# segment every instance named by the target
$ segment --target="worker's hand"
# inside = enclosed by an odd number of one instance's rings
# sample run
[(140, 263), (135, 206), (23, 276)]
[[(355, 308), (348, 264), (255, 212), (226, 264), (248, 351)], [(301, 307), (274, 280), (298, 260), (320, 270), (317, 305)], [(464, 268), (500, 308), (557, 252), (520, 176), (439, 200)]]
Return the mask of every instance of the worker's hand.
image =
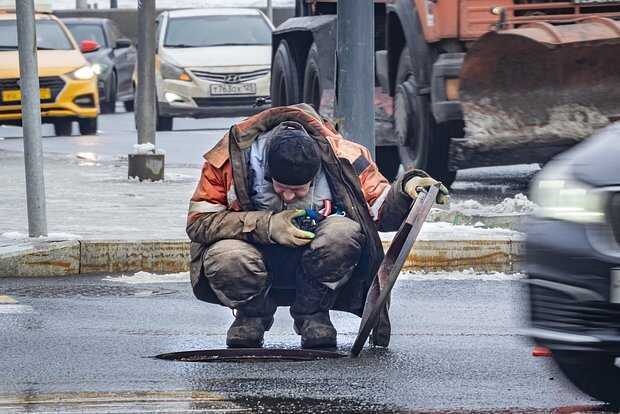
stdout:
[(295, 217), (300, 217), (305, 215), (305, 210), (286, 210), (271, 216), (269, 224), (269, 238), (275, 243), (286, 246), (293, 247), (300, 247), (310, 243), (315, 236), (315, 234), (310, 232), (304, 231), (295, 226), (292, 221)]
[(439, 188), (439, 192), (436, 198), (436, 204), (447, 204), (449, 197), (449, 192), (447, 188), (442, 184), (438, 181), (430, 177), (420, 177), (414, 176), (405, 183), (404, 189), (407, 194), (413, 199), (417, 198), (418, 194), (418, 190), (421, 188), (428, 191), (432, 185), (440, 184)]

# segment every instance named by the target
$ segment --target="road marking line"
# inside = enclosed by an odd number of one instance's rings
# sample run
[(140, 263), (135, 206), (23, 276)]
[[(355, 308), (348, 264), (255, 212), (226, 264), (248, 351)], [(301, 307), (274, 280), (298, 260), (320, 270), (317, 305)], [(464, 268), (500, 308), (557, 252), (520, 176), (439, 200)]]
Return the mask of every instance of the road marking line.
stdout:
[(2, 304), (4, 305), (0, 305), (0, 314), (14, 314), (31, 313), (34, 311), (33, 307), (28, 305), (12, 304)]
[(10, 296), (6, 295), (0, 295), (0, 304), (14, 304), (18, 303), (17, 300)]

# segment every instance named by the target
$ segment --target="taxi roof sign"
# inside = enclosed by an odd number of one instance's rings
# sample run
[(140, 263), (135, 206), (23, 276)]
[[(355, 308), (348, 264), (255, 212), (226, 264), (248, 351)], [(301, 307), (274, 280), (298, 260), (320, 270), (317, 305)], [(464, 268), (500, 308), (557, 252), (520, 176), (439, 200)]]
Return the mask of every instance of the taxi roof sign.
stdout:
[[(39, 13), (51, 13), (53, 9), (52, 8), (52, 0), (35, 0), (34, 3), (35, 11)], [(15, 11), (16, 7), (16, 1), (22, 1), (20, 0), (0, 0), (0, 11)]]

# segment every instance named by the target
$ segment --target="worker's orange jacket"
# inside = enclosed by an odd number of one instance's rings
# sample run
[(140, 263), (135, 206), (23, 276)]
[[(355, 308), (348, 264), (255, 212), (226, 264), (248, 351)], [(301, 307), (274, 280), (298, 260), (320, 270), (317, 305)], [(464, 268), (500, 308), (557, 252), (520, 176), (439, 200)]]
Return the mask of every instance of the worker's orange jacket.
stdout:
[[(269, 221), (273, 212), (267, 211), (255, 211), (249, 195), (246, 154), (258, 136), (284, 122), (295, 122), (301, 124), (311, 137), (315, 139), (321, 151), (322, 166), (329, 182), (334, 204), (344, 209), (347, 216), (360, 224), (366, 237), (365, 251), (351, 279), (344, 287), (335, 308), (361, 315), (367, 290), (383, 257), (383, 250), (378, 231), (393, 231), (398, 229), (410, 207), (411, 199), (403, 190), (403, 182), (413, 176), (427, 176), (422, 170), (412, 170), (391, 184), (383, 177), (366, 148), (343, 138), (327, 120), (323, 119), (307, 104), (293, 106), (270, 108), (231, 127), (228, 133), (206, 154), (201, 176), (190, 202), (186, 232), (192, 241), (191, 256), (191, 276), (194, 287), (202, 275), (202, 257), (208, 245), (223, 239), (241, 239), (257, 245), (273, 244), (269, 237)], [(214, 295), (213, 302), (220, 303)]]

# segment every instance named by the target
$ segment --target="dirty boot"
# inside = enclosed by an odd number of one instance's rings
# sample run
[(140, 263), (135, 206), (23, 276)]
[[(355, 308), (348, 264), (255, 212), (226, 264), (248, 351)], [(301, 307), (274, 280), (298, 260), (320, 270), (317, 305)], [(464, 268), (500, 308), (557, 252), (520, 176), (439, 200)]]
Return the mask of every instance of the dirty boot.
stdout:
[(301, 344), (302, 348), (334, 348), (337, 344), (337, 332), (332, 323), (329, 316), (329, 312), (321, 312), (311, 315), (296, 318), (294, 324), (295, 332), (301, 336)]
[(226, 343), (229, 348), (259, 348), (263, 346), (264, 333), (269, 330), (274, 320), (273, 316), (267, 317), (249, 317), (240, 312), (239, 313), (228, 330), (227, 335)]
[(226, 342), (227, 346), (231, 348), (258, 348), (263, 346), (264, 333), (270, 329), (274, 321), (274, 314), (277, 308), (275, 302), (268, 296), (257, 296), (249, 302), (244, 304), (238, 308), (234, 321), (228, 330)]

